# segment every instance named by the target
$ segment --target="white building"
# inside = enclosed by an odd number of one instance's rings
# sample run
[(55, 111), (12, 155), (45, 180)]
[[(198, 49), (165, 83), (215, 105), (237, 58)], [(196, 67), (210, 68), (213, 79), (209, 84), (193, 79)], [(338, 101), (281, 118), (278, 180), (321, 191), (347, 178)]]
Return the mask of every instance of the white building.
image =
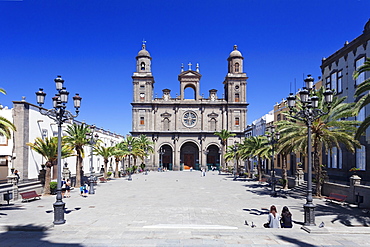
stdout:
[[(0, 180), (5, 180), (10, 173), (10, 169), (14, 168), (20, 172), (21, 180), (34, 179), (38, 178), (39, 172), (45, 162), (44, 158), (29, 147), (26, 143), (33, 142), (38, 137), (44, 138), (48, 137), (57, 136), (57, 125), (55, 121), (46, 116), (41, 114), (38, 106), (32, 104), (24, 100), (20, 101), (13, 101), (13, 108), (9, 109), (5, 108), (0, 111), (0, 115), (11, 121), (16, 126), (17, 131), (13, 133), (12, 138), (7, 141), (5, 137), (0, 138)], [(98, 128), (94, 131), (99, 135), (99, 139), (103, 142), (101, 145), (112, 146), (124, 140), (123, 136)], [(90, 173), (90, 158), (91, 146), (84, 146), (85, 156), (83, 163), (83, 169), (85, 173)], [(62, 160), (62, 164), (67, 163), (72, 174), (76, 174), (76, 157), (74, 156)], [(103, 164), (103, 158), (93, 155), (93, 170), (98, 173)], [(71, 121), (63, 124), (63, 131), (74, 122)], [(57, 168), (52, 171), (54, 180), (57, 175)], [(75, 120), (74, 123), (82, 123)], [(116, 164), (112, 164), (114, 168)]]

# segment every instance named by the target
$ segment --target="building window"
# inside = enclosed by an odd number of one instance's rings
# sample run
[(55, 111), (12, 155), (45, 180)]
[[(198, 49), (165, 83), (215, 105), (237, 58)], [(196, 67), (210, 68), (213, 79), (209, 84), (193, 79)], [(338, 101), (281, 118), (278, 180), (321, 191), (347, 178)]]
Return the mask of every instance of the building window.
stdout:
[[(365, 76), (364, 73), (365, 72), (361, 73), (355, 81), (355, 86), (359, 85), (361, 83), (365, 80)], [(361, 58), (357, 60), (356, 61), (356, 65), (355, 63), (356, 69), (356, 70), (361, 66), (363, 65), (365, 61), (365, 57), (363, 57)]]
[(277, 114), (277, 121), (280, 121), (281, 119), (281, 114)]
[(331, 79), (332, 78), (328, 77), (326, 79), (326, 85), (325, 83), (326, 87), (326, 88), (330, 88), (331, 90)]
[(239, 117), (236, 117), (235, 120), (235, 125), (238, 126), (239, 126)]
[(169, 129), (169, 119), (167, 118), (166, 117), (163, 121), (163, 129), (164, 131), (168, 131)]
[(143, 61), (141, 64), (141, 70), (145, 70), (145, 63)]
[(8, 139), (4, 136), (6, 135), (0, 134), (0, 145), (3, 146), (7, 146), (8, 145), (7, 140)]
[(210, 121), (210, 130), (212, 131), (216, 131), (216, 122), (215, 118), (212, 118)]
[(337, 73), (335, 72), (331, 74), (331, 87), (332, 85), (331, 89), (336, 91), (334, 92), (337, 92)]
[(239, 94), (240, 93), (236, 93), (235, 96), (235, 102), (239, 102), (240, 101)]
[(140, 101), (144, 101), (145, 99), (145, 94), (144, 93), (140, 93)]
[(239, 64), (240, 63), (235, 63), (235, 72), (239, 72), (240, 67)]
[(342, 80), (343, 76), (342, 71), (343, 70), (337, 72), (337, 91), (338, 93), (342, 93)]
[(365, 117), (365, 108), (362, 108), (359, 112), (356, 118), (357, 121), (362, 121), (360, 122), (364, 121)]
[(140, 117), (140, 125), (144, 125), (145, 123), (144, 117)]
[(361, 148), (357, 148), (356, 151), (356, 168), (359, 168), (361, 170), (366, 170), (366, 149), (364, 145), (361, 145)]

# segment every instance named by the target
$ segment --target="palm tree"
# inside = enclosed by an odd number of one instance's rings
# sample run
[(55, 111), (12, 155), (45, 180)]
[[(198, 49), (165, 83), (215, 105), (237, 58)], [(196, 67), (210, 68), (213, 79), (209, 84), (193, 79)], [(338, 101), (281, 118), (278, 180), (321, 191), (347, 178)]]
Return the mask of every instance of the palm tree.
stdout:
[[(4, 136), (8, 139), (12, 138), (11, 137), (11, 131), (16, 131), (16, 128), (14, 124), (9, 121), (9, 120), (4, 117), (0, 116), (0, 136)], [(0, 93), (6, 94), (6, 91), (4, 89), (0, 88)]]
[[(311, 128), (313, 153), (313, 166), (315, 171), (316, 181), (316, 195), (321, 197), (321, 188), (323, 181), (322, 165), (319, 163), (323, 148), (327, 154), (334, 147), (340, 148), (340, 142), (351, 152), (355, 152), (355, 147), (359, 147), (359, 142), (354, 139), (354, 135), (356, 131), (356, 127), (359, 123), (358, 121), (348, 120), (342, 120), (349, 117), (353, 117), (355, 113), (354, 110), (354, 103), (344, 103), (346, 97), (339, 98), (335, 96), (330, 108), (325, 105), (323, 96), (324, 88), (320, 88), (316, 95), (319, 97), (319, 104), (318, 109), (329, 113), (313, 121)], [(307, 156), (307, 126), (303, 121), (297, 120), (292, 117), (287, 113), (286, 115), (288, 120), (285, 120), (277, 122), (278, 130), (281, 134), (279, 150), (280, 153), (300, 152)], [(297, 103), (296, 107), (301, 110), (302, 105)]]
[(122, 142), (117, 144), (116, 144), (114, 149), (113, 151), (113, 155), (115, 158), (116, 166), (115, 170), (115, 174), (114, 177), (116, 178), (120, 177), (118, 175), (118, 169), (119, 171), (118, 165), (119, 167), (119, 162), (123, 160), (125, 156), (124, 144)]
[(89, 145), (89, 139), (85, 135), (91, 131), (89, 126), (83, 123), (79, 125), (75, 123), (73, 125), (69, 125), (67, 128), (66, 133), (70, 136), (66, 136), (66, 142), (74, 148), (77, 154), (76, 163), (76, 186), (81, 186), (81, 174), (82, 166), (84, 155), (84, 147), (85, 145)]
[(266, 137), (264, 136), (252, 136), (254, 137), (246, 138), (240, 148), (240, 154), (243, 159), (247, 158), (248, 157), (253, 157), (257, 158), (257, 167), (259, 180), (263, 179), (262, 178), (262, 168), (261, 170), (262, 163), (262, 159), (270, 157), (268, 151), (272, 149), (267, 146), (268, 142)]
[[(355, 97), (359, 97), (361, 96), (361, 98), (358, 102), (357, 106), (359, 111), (360, 110), (364, 108), (364, 107), (370, 103), (370, 77), (364, 81), (358, 85), (358, 86), (355, 93)], [(361, 124), (358, 129), (355, 136), (356, 139), (359, 139), (360, 137), (366, 130), (370, 125), (370, 116), (369, 114)], [(364, 64), (357, 69), (354, 73), (353, 75), (354, 79), (357, 79), (361, 73), (365, 73), (365, 71), (370, 71), (370, 58), (367, 58)], [(368, 92), (367, 94), (363, 93)], [(363, 96), (360, 95), (364, 94)]]
[(145, 135), (141, 135), (137, 137), (138, 147), (142, 150), (144, 151), (144, 155), (141, 157), (140, 158), (142, 159), (142, 163), (145, 163), (145, 157), (151, 153), (154, 153), (154, 150), (152, 146), (150, 146), (154, 144), (154, 143), (148, 139), (149, 138)]
[(97, 146), (94, 149), (94, 153), (97, 155), (102, 156), (104, 161), (104, 177), (107, 178), (107, 165), (109, 161), (109, 158), (114, 155), (114, 153), (115, 147), (113, 146), (109, 147)]
[(228, 138), (235, 136), (237, 134), (232, 133), (227, 130), (224, 129), (219, 132), (215, 132), (214, 135), (218, 136), (221, 140), (222, 150), (222, 157), (221, 162), (224, 162), (221, 165), (222, 168), (224, 168), (225, 162), (225, 147), (227, 146), (227, 142)]
[[(34, 143), (27, 143), (27, 145), (31, 147), (31, 149), (38, 153), (44, 157), (46, 161), (45, 165), (46, 167), (45, 179), (44, 192), (46, 194), (50, 194), (51, 169), (55, 165), (57, 165), (58, 153), (58, 137), (51, 137), (49, 138), (45, 138), (45, 141), (41, 138), (36, 138)], [(71, 146), (65, 144), (65, 137), (62, 137), (62, 143), (61, 158), (65, 158), (69, 157), (73, 155), (73, 150)]]
[(12, 138), (11, 137), (11, 131), (16, 131), (16, 128), (14, 124), (9, 121), (9, 120), (4, 117), (0, 116), (0, 136), (4, 136), (8, 139)]
[(236, 164), (236, 165), (234, 168), (234, 180), (236, 180), (237, 173), (238, 175), (239, 173), (239, 164), (238, 162), (241, 156), (241, 151), (239, 148), (241, 145), (238, 143), (234, 143), (236, 144), (227, 147), (227, 151), (225, 155), (225, 159), (226, 161), (230, 161), (235, 160)]

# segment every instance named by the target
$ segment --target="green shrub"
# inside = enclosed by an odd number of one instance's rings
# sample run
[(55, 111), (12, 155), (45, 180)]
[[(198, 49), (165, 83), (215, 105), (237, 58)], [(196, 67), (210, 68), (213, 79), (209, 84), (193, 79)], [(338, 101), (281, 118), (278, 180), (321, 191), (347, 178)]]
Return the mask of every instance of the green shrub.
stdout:
[(51, 182), (50, 183), (50, 189), (52, 190), (56, 190), (57, 188), (57, 182), (53, 181)]
[(107, 171), (107, 177), (110, 177), (112, 174), (113, 173), (109, 171), (108, 173)]

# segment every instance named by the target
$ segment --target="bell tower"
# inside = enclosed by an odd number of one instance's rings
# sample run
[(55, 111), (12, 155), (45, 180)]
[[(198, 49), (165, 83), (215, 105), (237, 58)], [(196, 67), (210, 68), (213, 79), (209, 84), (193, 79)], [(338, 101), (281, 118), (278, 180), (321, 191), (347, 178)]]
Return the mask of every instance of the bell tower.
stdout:
[(241, 53), (237, 48), (237, 45), (234, 45), (234, 49), (230, 54), (227, 60), (228, 62), (228, 73), (226, 77), (225, 76), (224, 87), (225, 99), (229, 102), (246, 102), (246, 84), (248, 77), (243, 71), (243, 57)]
[(132, 77), (133, 81), (133, 102), (137, 103), (138, 102), (149, 102), (152, 100), (153, 96), (154, 79), (152, 75), (151, 68), (151, 61), (152, 59), (149, 52), (146, 50), (146, 46), (145, 41), (143, 41), (142, 48), (136, 57), (136, 71), (134, 72)]

